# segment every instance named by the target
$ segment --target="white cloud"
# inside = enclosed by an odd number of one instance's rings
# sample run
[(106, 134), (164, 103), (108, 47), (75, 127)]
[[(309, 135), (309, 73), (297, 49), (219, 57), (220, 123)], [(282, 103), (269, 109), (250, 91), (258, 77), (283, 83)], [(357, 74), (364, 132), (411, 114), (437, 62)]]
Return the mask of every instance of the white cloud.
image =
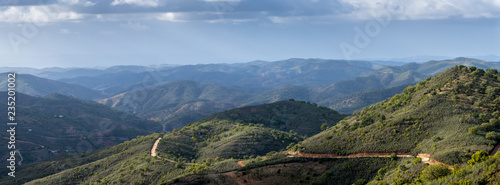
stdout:
[(169, 13), (164, 13), (158, 14), (160, 15), (156, 18), (159, 20), (161, 20), (173, 22), (186, 22), (183, 20), (179, 19), (180, 15), (180, 13), (168, 12)]
[[(266, 2), (257, 2), (240, 4), (243, 0), (196, 0), (194, 5), (191, 1), (183, 3), (175, 1), (165, 6), (166, 1), (154, 0), (114, 0), (107, 6), (128, 5), (134, 6), (123, 8), (101, 8), (102, 12), (81, 8), (96, 5), (95, 0), (56, 0), (60, 4), (54, 5), (20, 6), (0, 6), (0, 22), (53, 22), (90, 19), (94, 18), (103, 21), (113, 21), (134, 20), (155, 19), (174, 22), (203, 21), (215, 23), (255, 21), (269, 21), (279, 24), (299, 22), (334, 22), (338, 20), (352, 19), (357, 20), (372, 20), (376, 17), (384, 16), (390, 10), (397, 10), (391, 12), (391, 19), (408, 20), (466, 18), (500, 18), (500, 0), (376, 0), (329, 0), (327, 4), (322, 0), (299, 0), (295, 2), (283, 1), (277, 2), (269, 1), (275, 4), (284, 5), (279, 8), (269, 7)], [(126, 27), (138, 30), (149, 29), (143, 25), (131, 25), (127, 23)], [(175, 11), (158, 13), (158, 9), (151, 10), (143, 7), (158, 7), (164, 5), (166, 11)]]
[(84, 18), (84, 15), (71, 11), (66, 10), (60, 6), (54, 5), (48, 5), (46, 6), (20, 6), (0, 7), (0, 22), (22, 22), (45, 23), (52, 22), (67, 21), (78, 20)]
[(86, 7), (94, 6), (96, 3), (90, 1), (74, 0), (58, 0), (60, 3), (68, 5), (82, 5)]
[(83, 4), (83, 6), (87, 7), (94, 6), (96, 3), (88, 1), (85, 1)]
[(150, 7), (155, 7), (159, 6), (159, 0), (115, 0), (110, 4), (114, 6), (118, 5), (122, 5), (126, 4), (131, 5), (143, 6)]
[(128, 21), (127, 24), (120, 24), (121, 27), (132, 28), (130, 29), (139, 30), (145, 30), (149, 29), (149, 27), (145, 25), (138, 23), (134, 23), (130, 21)]
[(391, 12), (393, 18), (403, 20), (439, 19), (445, 19), (453, 17), (472, 18), (485, 18), (500, 17), (500, 0), (419, 0), (417, 1), (411, 0), (339, 0), (344, 6), (353, 8), (351, 12), (344, 15), (356, 19), (373, 19), (374, 16), (380, 16), (385, 12)]

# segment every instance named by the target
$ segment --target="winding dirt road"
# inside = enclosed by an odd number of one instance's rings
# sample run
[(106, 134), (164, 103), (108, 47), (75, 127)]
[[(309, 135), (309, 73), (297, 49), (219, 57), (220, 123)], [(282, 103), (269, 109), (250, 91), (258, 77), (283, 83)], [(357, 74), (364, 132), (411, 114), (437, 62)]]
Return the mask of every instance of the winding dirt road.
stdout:
[[(317, 158), (352, 158), (375, 157), (391, 157), (392, 153), (358, 153), (347, 155), (326, 154), (306, 153), (302, 153), (299, 151), (293, 152), (288, 150), (289, 157), (294, 157)], [(423, 163), (434, 164), (442, 164), (446, 166), (451, 169), (453, 169), (452, 166), (435, 160), (431, 158), (430, 154), (421, 153), (416, 156), (417, 158), (421, 158)], [(152, 157), (158, 156), (156, 151), (159, 141), (163, 138), (158, 138), (153, 145), (150, 152)], [(404, 158), (413, 158), (415, 157), (404, 152), (396, 152), (397, 157)], [(238, 166), (245, 167), (244, 162), (247, 160), (237, 161)], [(167, 159), (168, 161), (176, 163), (176, 161), (171, 160)], [(192, 163), (185, 163), (188, 165), (192, 165)], [(495, 150), (499, 150), (496, 147)]]
[[(303, 153), (302, 153), (298, 151), (295, 152), (289, 151), (288, 154), (291, 154), (287, 157), (296, 157), (317, 158), (352, 158), (373, 157), (389, 157), (393, 154), (391, 153), (358, 153), (347, 155), (325, 154)], [(430, 154), (421, 153), (416, 156), (417, 158), (421, 158), (423, 163), (427, 163), (432, 165), (435, 164), (440, 164), (444, 165), (450, 169), (454, 169), (453, 168), (452, 166), (438, 161), (431, 158)], [(397, 152), (397, 157), (406, 158), (415, 158), (414, 156), (410, 155), (408, 155), (408, 153), (401, 152)]]
[[(153, 145), (150, 152), (151, 156), (153, 157), (157, 156), (157, 154), (156, 150), (159, 143), (162, 138), (158, 138)], [(166, 160), (173, 163), (177, 163), (178, 162), (170, 159), (164, 159)], [(186, 165), (192, 165), (195, 163), (183, 163)], [(160, 157), (159, 155), (158, 157)]]
[(158, 156), (157, 155), (156, 151), (159, 141), (163, 138), (158, 138), (155, 142), (151, 149), (150, 153), (152, 157)]
[[(287, 157), (298, 157), (317, 158), (353, 158), (372, 157), (389, 157), (393, 154), (391, 153), (358, 153), (347, 155), (326, 154), (302, 153), (298, 151), (294, 152), (290, 151), (288, 153), (290, 156)], [(413, 156), (412, 155), (408, 155), (408, 153), (398, 152), (396, 153), (397, 157), (406, 158), (413, 158)]]

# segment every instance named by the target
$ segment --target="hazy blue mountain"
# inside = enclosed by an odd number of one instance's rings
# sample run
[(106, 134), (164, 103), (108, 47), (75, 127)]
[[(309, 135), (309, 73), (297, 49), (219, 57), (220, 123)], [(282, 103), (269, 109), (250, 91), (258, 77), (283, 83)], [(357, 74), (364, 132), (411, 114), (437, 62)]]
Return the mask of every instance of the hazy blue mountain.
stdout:
[[(16, 74), (16, 91), (27, 94), (33, 96), (43, 96), (54, 93), (58, 93), (82, 99), (97, 99), (106, 97), (98, 91), (91, 89), (78, 85), (72, 84), (68, 84), (63, 82), (51, 80), (37, 77), (32, 75), (24, 74)], [(2, 73), (0, 76), (0, 90), (5, 91), (7, 90), (7, 73)]]
[(390, 66), (384, 67), (361, 77), (356, 77), (351, 79), (339, 81), (325, 86), (319, 89), (319, 92), (327, 94), (349, 94), (376, 88), (389, 88), (399, 86), (405, 84), (410, 84), (415, 83), (437, 74), (456, 65), (475, 66), (479, 68), (490, 69), (494, 68), (496, 69), (500, 69), (500, 63), (488, 62), (476, 59), (464, 58), (462, 57), (453, 59), (437, 61), (430, 61), (422, 64), (412, 63), (406, 64), (402, 66)]
[(144, 79), (145, 74), (141, 73), (137, 73), (126, 71), (121, 72), (111, 73), (104, 73), (100, 75), (93, 77), (86, 77), (86, 76), (67, 79), (60, 79), (59, 81), (72, 84), (76, 84), (84, 86), (91, 89), (100, 90), (119, 87), (123, 86), (127, 86), (142, 82)]
[(245, 63), (231, 64), (210, 64), (188, 65), (160, 68), (150, 71), (138, 73), (127, 71), (107, 73), (92, 77), (83, 77), (60, 79), (64, 82), (82, 85), (91, 88), (103, 91), (107, 94), (118, 94), (132, 90), (151, 86), (159, 83), (189, 80), (207, 84), (213, 84), (237, 88), (247, 92), (262, 92), (283, 86), (292, 85), (311, 87), (316, 87), (338, 81), (366, 74), (383, 66), (382, 65), (364, 61), (325, 60), (321, 59), (289, 59), (287, 60), (273, 62), (257, 61)]
[(150, 119), (161, 121), (169, 123), (168, 129), (176, 128), (180, 128), (189, 123), (196, 121), (204, 116), (225, 110), (241, 106), (249, 97), (249, 95), (238, 90), (221, 86), (208, 84), (202, 84), (192, 81), (180, 81), (178, 82), (168, 83), (153, 87), (129, 92), (121, 94), (99, 101), (101, 103), (127, 112), (136, 114), (140, 117)]

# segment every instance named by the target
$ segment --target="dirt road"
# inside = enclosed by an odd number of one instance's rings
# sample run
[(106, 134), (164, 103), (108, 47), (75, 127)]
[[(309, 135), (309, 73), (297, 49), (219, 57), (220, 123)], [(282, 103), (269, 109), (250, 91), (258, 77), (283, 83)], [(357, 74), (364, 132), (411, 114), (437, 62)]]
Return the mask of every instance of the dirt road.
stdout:
[(163, 138), (158, 138), (155, 142), (151, 149), (150, 153), (152, 157), (155, 157), (157, 155), (156, 151), (159, 141)]

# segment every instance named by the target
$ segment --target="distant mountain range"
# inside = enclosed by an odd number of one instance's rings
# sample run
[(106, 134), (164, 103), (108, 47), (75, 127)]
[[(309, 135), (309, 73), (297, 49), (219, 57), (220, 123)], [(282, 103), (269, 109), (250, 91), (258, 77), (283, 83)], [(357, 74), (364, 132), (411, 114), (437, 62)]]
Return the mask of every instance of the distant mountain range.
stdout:
[[(82, 99), (98, 99), (106, 97), (98, 91), (79, 85), (74, 84), (70, 84), (58, 81), (42, 78), (27, 74), (16, 74), (16, 91), (33, 96), (37, 96), (39, 97), (54, 93), (57, 93)], [(7, 91), (7, 73), (2, 73), (0, 76), (0, 91)]]
[[(363, 60), (372, 61), (389, 61), (394, 62), (391, 64), (398, 65), (398, 62), (401, 66), (402, 65), (406, 63), (424, 63), (428, 61), (435, 60), (444, 60), (452, 58), (456, 58), (455, 57), (447, 56), (440, 56), (424, 55), (420, 55), (418, 56), (405, 57), (395, 58), (373, 59), (365, 59)], [(496, 55), (477, 55), (475, 56), (465, 56), (465, 58), (473, 58), (486, 61), (493, 62), (500, 62), (500, 56)]]
[(159, 68), (153, 71), (138, 73), (129, 71), (117, 73), (107, 73), (97, 76), (92, 76), (62, 79), (59, 81), (82, 85), (92, 89), (101, 90), (107, 94), (118, 94), (139, 88), (143, 88), (167, 82), (174, 82), (186, 80), (191, 80), (201, 83), (218, 85), (235, 88), (248, 92), (261, 92), (282, 86), (291, 85), (296, 85), (308, 87), (315, 87), (330, 83), (335, 81), (347, 79), (365, 74), (383, 66), (365, 61), (353, 61), (310, 59), (288, 59), (288, 60), (272, 62), (256, 61), (247, 63), (233, 64), (211, 64), (189, 65), (167, 68)]
[[(153, 86), (120, 94), (100, 101), (102, 103), (139, 116), (145, 118), (164, 122), (169, 130), (175, 128), (180, 128), (207, 115), (229, 109), (247, 105), (254, 105), (292, 99), (315, 102), (319, 105), (329, 107), (347, 114), (364, 107), (386, 99), (401, 92), (404, 88), (434, 75), (446, 69), (457, 65), (476, 66), (487, 69), (500, 68), (499, 63), (487, 62), (475, 59), (463, 58), (438, 61), (430, 61), (422, 64), (412, 63), (401, 66), (389, 66), (381, 68), (359, 77), (338, 81), (316, 88), (310, 88), (306, 86), (294, 85), (275, 86), (275, 88), (261, 93), (257, 93), (246, 88), (229, 87), (218, 84), (209, 85), (194, 81), (181, 81)], [(220, 82), (227, 84), (232, 82)]]
[(224, 87), (217, 85), (202, 84), (192, 81), (179, 81), (141, 90), (132, 91), (99, 101), (101, 103), (127, 112), (132, 113), (144, 118), (166, 122), (170, 131), (173, 127), (178, 129), (207, 115), (240, 106), (242, 102), (248, 99), (249, 95), (236, 89)]

